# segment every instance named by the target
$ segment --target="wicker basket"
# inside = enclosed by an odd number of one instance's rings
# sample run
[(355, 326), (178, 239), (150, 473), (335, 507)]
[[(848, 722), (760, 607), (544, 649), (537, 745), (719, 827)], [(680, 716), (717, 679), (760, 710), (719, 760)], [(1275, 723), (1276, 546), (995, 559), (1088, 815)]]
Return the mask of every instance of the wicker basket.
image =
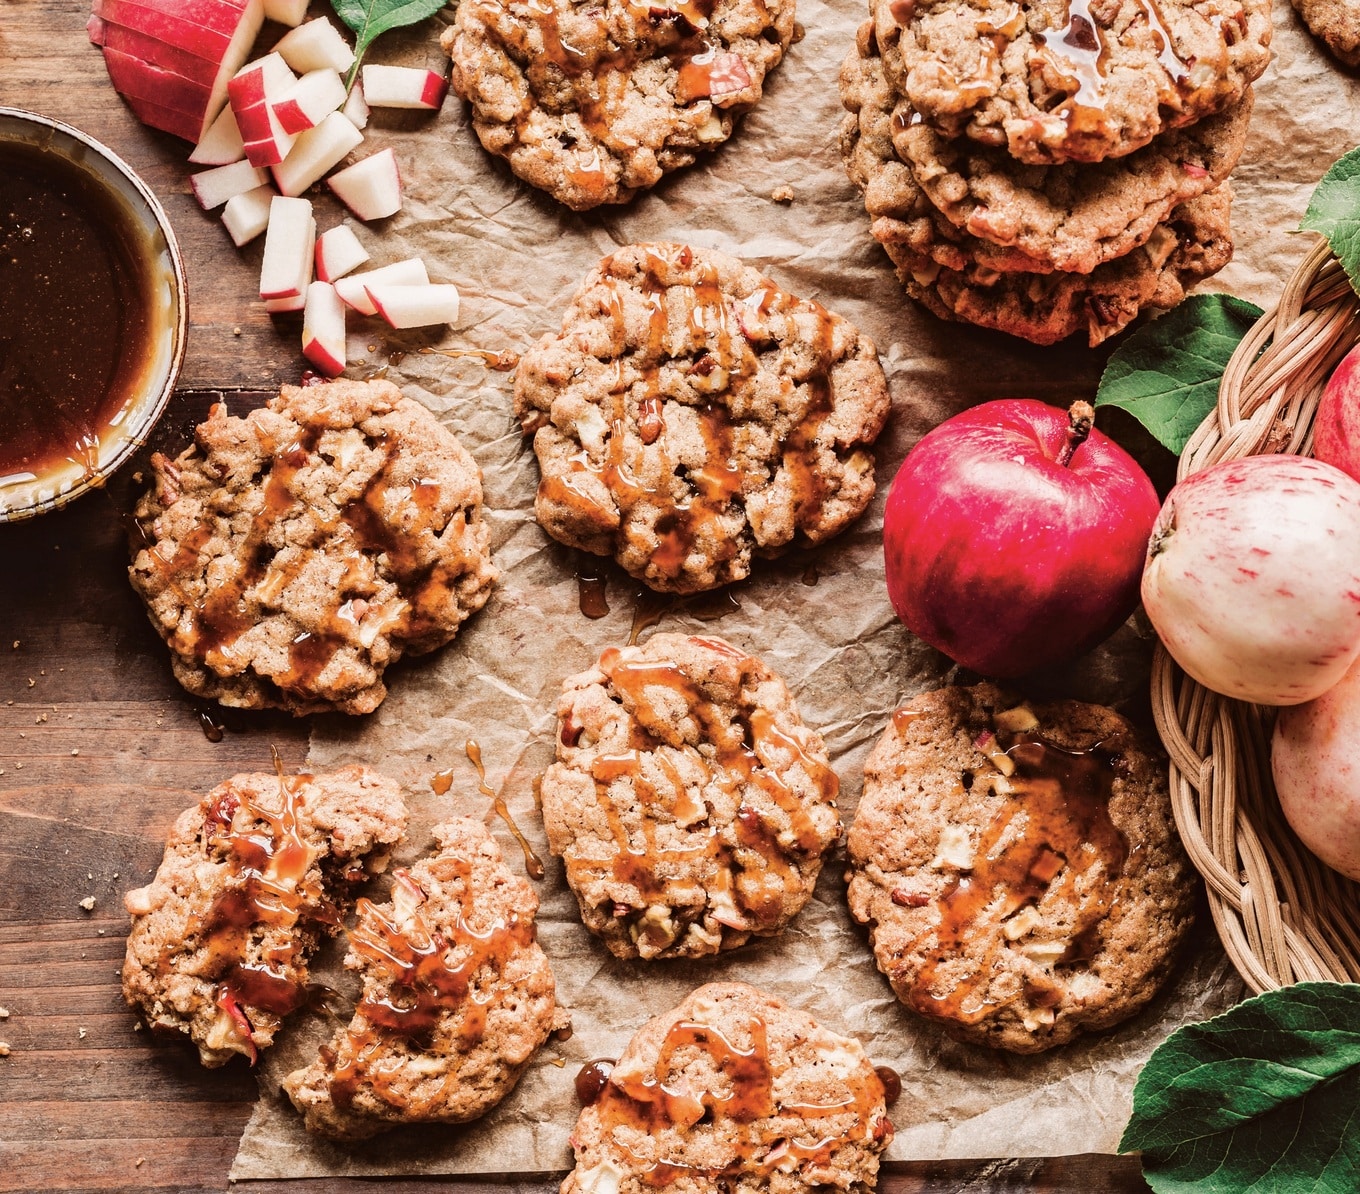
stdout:
[[(1281, 816), (1271, 779), (1270, 752), (1273, 710), (1221, 697), (1188, 678), (1159, 644), (1152, 670), (1152, 706), (1158, 731), (1169, 754), (1171, 792), (1176, 821), (1191, 858), (1206, 881), (1212, 915), (1227, 952), (1249, 987), (1256, 992), (1304, 980), (1360, 981), (1360, 886), (1319, 863), (1298, 841)], [(1339, 360), (1360, 338), (1360, 303), (1326, 241), (1321, 239), (1292, 276), (1277, 307), (1263, 315), (1239, 345), (1223, 376), (1216, 409), (1197, 430), (1182, 454), (1178, 475), (1184, 477), (1217, 462), (1262, 453), (1311, 453), (1313, 416), (1326, 379)]]

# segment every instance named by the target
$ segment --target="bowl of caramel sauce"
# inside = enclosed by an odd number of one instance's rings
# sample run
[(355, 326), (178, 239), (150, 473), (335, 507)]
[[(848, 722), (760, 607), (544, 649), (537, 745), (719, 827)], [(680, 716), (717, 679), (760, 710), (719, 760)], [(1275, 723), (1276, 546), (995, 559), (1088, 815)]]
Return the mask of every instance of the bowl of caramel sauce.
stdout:
[(68, 124), (27, 111), (0, 106), (0, 522), (20, 520), (59, 507), (100, 484), (142, 444), (170, 398), (183, 358), (188, 327), (184, 266), (168, 219), (150, 188), (110, 149)]

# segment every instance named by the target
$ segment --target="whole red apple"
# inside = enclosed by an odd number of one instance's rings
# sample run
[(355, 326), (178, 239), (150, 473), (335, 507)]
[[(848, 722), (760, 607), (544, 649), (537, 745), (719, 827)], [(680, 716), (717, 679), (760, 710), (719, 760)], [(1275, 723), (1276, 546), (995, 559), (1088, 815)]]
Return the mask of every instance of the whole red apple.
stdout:
[(987, 402), (941, 423), (912, 449), (894, 479), (885, 511), (884, 539), (888, 592), (898, 616), (914, 633), (961, 664), (985, 675), (1008, 678), (1075, 657), (1107, 637), (1135, 609), (1146, 547), (1160, 504), (1152, 483), (1131, 456), (1092, 426), (1093, 408), (1080, 401), (1068, 413), (1031, 398)]
[(1336, 367), (1326, 384), (1314, 419), (1314, 457), (1336, 467), (1360, 481), (1360, 345), (1350, 351)]

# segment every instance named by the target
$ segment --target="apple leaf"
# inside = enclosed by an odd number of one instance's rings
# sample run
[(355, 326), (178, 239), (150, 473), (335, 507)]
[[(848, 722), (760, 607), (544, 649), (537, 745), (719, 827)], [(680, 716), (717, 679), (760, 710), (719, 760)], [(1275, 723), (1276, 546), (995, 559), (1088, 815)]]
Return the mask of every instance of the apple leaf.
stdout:
[(1332, 251), (1341, 262), (1353, 288), (1360, 292), (1360, 147), (1341, 157), (1328, 171), (1312, 194), (1301, 224), (1301, 229), (1319, 232), (1327, 238)]
[(356, 34), (355, 59), (346, 79), (347, 87), (351, 85), (358, 72), (363, 55), (374, 40), (383, 33), (395, 28), (413, 25), (437, 13), (444, 7), (446, 0), (331, 0), (337, 16)]
[(1221, 376), (1237, 344), (1263, 312), (1253, 304), (1225, 294), (1206, 294), (1189, 297), (1172, 311), (1136, 330), (1111, 357), (1100, 380), (1094, 405), (1116, 406), (1129, 412), (1164, 446), (1178, 456), (1197, 427), (1214, 408)]
[(1360, 1189), (1360, 984), (1314, 982), (1268, 991), (1202, 1023), (1180, 1028), (1153, 1052), (1135, 1086), (1133, 1112), (1120, 1144), (1120, 1152), (1141, 1150), (1145, 1178), (1156, 1194), (1227, 1192), (1234, 1194), (1351, 1194)]

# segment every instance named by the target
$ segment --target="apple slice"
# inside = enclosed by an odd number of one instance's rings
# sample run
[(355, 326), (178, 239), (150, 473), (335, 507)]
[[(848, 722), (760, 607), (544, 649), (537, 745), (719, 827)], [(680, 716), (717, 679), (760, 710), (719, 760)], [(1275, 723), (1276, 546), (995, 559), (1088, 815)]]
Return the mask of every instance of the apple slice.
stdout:
[(378, 282), (365, 285), (365, 292), (378, 313), (394, 328), (402, 329), (456, 322), (459, 314), (459, 296), (456, 286), (449, 284), (406, 285)]
[(308, 7), (308, 0), (263, 0), (265, 18), (287, 26), (296, 27), (305, 19)]
[(440, 107), (448, 89), (448, 80), (438, 72), (423, 68), (385, 65), (364, 65), (361, 69), (365, 100), (370, 108), (379, 107), (432, 110)]
[(226, 165), (242, 160), (245, 156), (244, 143), (231, 106), (226, 104), (216, 119), (196, 145), (188, 160), (194, 164), (212, 166)]
[(315, 247), (315, 275), (321, 282), (333, 282), (368, 261), (370, 257), (349, 225), (341, 224), (329, 229), (318, 237)]
[(327, 178), (327, 185), (357, 218), (366, 221), (381, 219), (395, 214), (402, 206), (402, 189), (394, 151), (390, 147), (364, 158)]
[(254, 166), (273, 166), (280, 162), (292, 148), (296, 136), (283, 128), (272, 108), (272, 103), (281, 99), (297, 83), (297, 78), (279, 54), (271, 53), (246, 65), (228, 84), (230, 102), (243, 138), (246, 155)]
[[(91, 41), (105, 48), (105, 60), (114, 86), (143, 122), (196, 143), (202, 140), (227, 100), (227, 84), (246, 60), (263, 22), (263, 0), (96, 0), (87, 28)], [(198, 85), (192, 92), (185, 92), (163, 77), (167, 72)]]
[(309, 362), (326, 377), (337, 377), (344, 371), (346, 364), (345, 308), (333, 285), (323, 281), (314, 281), (307, 288), (303, 319), (302, 338), (302, 352)]
[(387, 283), (409, 286), (421, 286), (430, 283), (423, 259), (410, 258), (362, 273), (348, 275), (339, 279), (334, 283), (338, 294), (347, 305), (362, 315), (377, 315), (377, 309), (366, 294), (366, 287), (375, 284)]
[(355, 80), (341, 112), (360, 130), (366, 129), (371, 114), (363, 95), (361, 80)]
[(271, 186), (265, 184), (234, 196), (227, 201), (222, 213), (222, 221), (236, 246), (241, 247), (264, 232), (268, 224), (271, 202), (276, 193)]
[(294, 145), (284, 160), (273, 167), (274, 180), (281, 193), (286, 196), (298, 196), (318, 180), (362, 142), (363, 134), (338, 111), (333, 111), (316, 126), (298, 136)]
[(280, 54), (292, 69), (300, 74), (327, 67), (343, 75), (354, 63), (355, 53), (345, 38), (326, 18), (317, 18), (298, 26), (282, 37), (274, 47), (274, 51)]
[(270, 106), (283, 129), (290, 133), (301, 133), (318, 125), (329, 114), (340, 108), (347, 98), (343, 81), (338, 73), (328, 67), (305, 73), (279, 100)]
[(253, 166), (246, 159), (201, 171), (190, 176), (189, 182), (197, 201), (204, 210), (210, 210), (245, 192), (256, 188), (267, 182), (267, 176), (264, 170)]
[(311, 201), (302, 198), (275, 196), (271, 201), (261, 268), (260, 297), (266, 300), (303, 295), (312, 278), (316, 230)]

